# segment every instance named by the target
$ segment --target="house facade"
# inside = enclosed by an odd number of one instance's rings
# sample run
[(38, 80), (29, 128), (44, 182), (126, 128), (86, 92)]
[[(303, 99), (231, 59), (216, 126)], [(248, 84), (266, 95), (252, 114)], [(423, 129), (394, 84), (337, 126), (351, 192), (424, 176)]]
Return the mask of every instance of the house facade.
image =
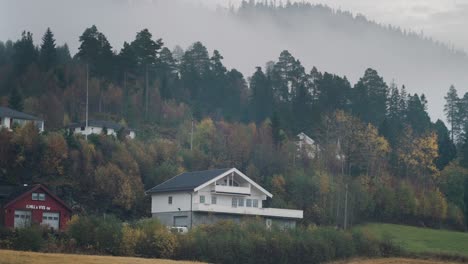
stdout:
[(303, 152), (310, 158), (312, 159), (317, 158), (320, 152), (320, 148), (318, 144), (311, 138), (307, 135), (302, 132), (297, 135), (298, 140), (297, 143), (298, 151)]
[(111, 121), (97, 120), (88, 120), (88, 125), (84, 122), (73, 124), (69, 126), (70, 130), (75, 134), (87, 135), (96, 134), (100, 134), (105, 133), (103, 134), (114, 136), (116, 137), (118, 132), (124, 128), (128, 138), (134, 139), (136, 135), (134, 130), (126, 128), (119, 124)]
[(146, 195), (151, 195), (151, 208), (152, 216), (167, 226), (185, 227), (189, 228), (203, 224), (211, 224), (221, 220), (232, 220), (237, 222), (251, 218), (262, 219), (268, 227), (274, 224), (284, 227), (295, 227), (297, 221), (303, 218), (303, 211), (277, 208), (265, 208), (262, 203), (273, 195), (235, 168), (229, 169), (221, 169), (183, 173), (168, 180), (147, 191)]
[(72, 214), (72, 210), (59, 198), (44, 186), (39, 184), (28, 186), (1, 186), (0, 190), (1, 216), (1, 222), (4, 226), (12, 228), (21, 228), (36, 224), (47, 226), (55, 230), (64, 230)]
[(32, 122), (37, 127), (40, 132), (44, 132), (44, 120), (34, 116), (21, 112), (5, 107), (0, 107), (0, 128), (5, 128), (11, 130), (16, 126), (23, 126), (28, 123)]

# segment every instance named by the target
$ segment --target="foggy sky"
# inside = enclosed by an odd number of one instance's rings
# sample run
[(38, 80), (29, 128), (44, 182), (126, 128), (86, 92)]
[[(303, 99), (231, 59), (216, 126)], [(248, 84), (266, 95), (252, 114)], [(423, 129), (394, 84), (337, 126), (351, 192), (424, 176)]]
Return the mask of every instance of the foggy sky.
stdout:
[[(410, 92), (426, 93), (429, 101), (429, 111), (433, 120), (443, 117), (444, 96), (451, 84), (455, 84), (461, 97), (468, 86), (468, 69), (466, 61), (446, 61), (437, 55), (425, 53), (417, 47), (412, 47), (417, 54), (418, 62), (411, 61), (408, 47), (393, 47), (391, 41), (382, 40), (369, 35), (355, 36), (349, 40), (343, 38), (343, 29), (331, 33), (329, 28), (309, 28), (302, 24), (294, 30), (285, 32), (274, 26), (273, 21), (259, 19), (255, 25), (246, 25), (240, 21), (232, 19), (222, 12), (216, 12), (216, 6), (221, 5), (238, 4), (239, 0), (100, 0), (96, 1), (86, 0), (75, 1), (65, 0), (0, 0), (0, 40), (18, 39), (22, 30), (32, 31), (37, 45), (47, 26), (51, 28), (59, 44), (67, 42), (73, 54), (77, 51), (78, 38), (86, 28), (94, 24), (105, 34), (115, 50), (120, 51), (124, 41), (132, 41), (137, 31), (147, 27), (156, 38), (162, 38), (166, 46), (171, 48), (178, 44), (185, 48), (196, 41), (202, 41), (211, 53), (214, 49), (218, 49), (224, 57), (226, 67), (239, 69), (247, 78), (253, 73), (256, 66), (264, 66), (267, 61), (276, 60), (282, 50), (287, 49), (302, 62), (308, 71), (315, 65), (320, 70), (347, 76), (352, 85), (361, 77), (367, 67), (375, 68), (389, 84), (393, 79), (400, 85), (405, 84)], [(423, 29), (425, 34), (433, 36), (440, 40), (453, 43), (458, 47), (468, 49), (468, 35), (463, 27), (468, 25), (468, 5), (466, 1), (446, 0), (330, 0), (308, 2), (325, 3), (333, 7), (363, 14), (370, 19), (383, 24), (389, 23), (418, 31)]]

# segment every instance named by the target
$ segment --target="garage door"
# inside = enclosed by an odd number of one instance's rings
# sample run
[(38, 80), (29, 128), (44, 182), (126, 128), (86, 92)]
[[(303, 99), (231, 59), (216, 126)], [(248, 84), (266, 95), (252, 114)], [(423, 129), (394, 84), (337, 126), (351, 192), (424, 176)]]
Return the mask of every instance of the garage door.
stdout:
[(43, 218), (42, 223), (43, 225), (47, 225), (52, 228), (56, 230), (60, 229), (59, 228), (59, 213), (43, 212)]
[(186, 216), (174, 216), (174, 226), (181, 227), (188, 227), (188, 217)]
[(17, 228), (21, 228), (26, 227), (31, 225), (31, 211), (15, 210), (14, 221), (14, 227)]

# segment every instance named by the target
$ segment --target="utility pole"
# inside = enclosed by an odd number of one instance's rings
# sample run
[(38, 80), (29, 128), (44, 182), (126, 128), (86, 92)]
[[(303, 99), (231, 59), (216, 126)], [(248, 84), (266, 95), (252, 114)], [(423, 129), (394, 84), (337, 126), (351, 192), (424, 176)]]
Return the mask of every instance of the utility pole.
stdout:
[(148, 66), (146, 63), (145, 78), (145, 88), (146, 86), (145, 91), (145, 117), (148, 118), (148, 97), (149, 93), (148, 86)]
[(88, 119), (89, 109), (88, 111), (89, 105), (89, 65), (87, 62), (86, 67), (86, 109), (85, 126), (85, 135), (86, 141), (88, 136), (87, 133), (88, 123)]
[(193, 119), (192, 117), (191, 125), (191, 129), (190, 144), (190, 149), (192, 152), (193, 146), (193, 134), (194, 124)]
[(344, 223), (343, 227), (345, 231), (347, 228), (347, 211), (348, 207), (347, 209), (348, 203), (348, 185), (346, 182), (345, 187), (345, 197), (344, 214)]

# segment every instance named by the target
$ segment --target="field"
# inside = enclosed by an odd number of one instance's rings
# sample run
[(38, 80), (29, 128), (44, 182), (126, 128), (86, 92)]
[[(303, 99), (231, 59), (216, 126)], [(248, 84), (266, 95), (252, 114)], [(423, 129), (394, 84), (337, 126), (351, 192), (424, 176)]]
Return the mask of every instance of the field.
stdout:
[(70, 264), (74, 263), (87, 264), (137, 264), (194, 264), (197, 262), (178, 261), (155, 259), (132, 258), (128, 257), (95, 256), (85, 255), (61, 254), (53, 254), (39, 253), (5, 250), (0, 250), (0, 264), (22, 264), (26, 263), (45, 264)]
[(443, 264), (451, 263), (453, 262), (448, 262), (432, 260), (419, 260), (415, 259), (395, 258), (386, 258), (384, 259), (368, 259), (370, 260), (363, 259), (359, 259), (341, 262), (336, 262), (332, 264)]
[(443, 230), (438, 230), (426, 228), (420, 228), (408, 226), (388, 224), (366, 224), (368, 225), (356, 227), (358, 229), (360, 229), (375, 235), (381, 238), (386, 236), (391, 238), (406, 250), (411, 253), (454, 254), (468, 256), (468, 233), (458, 232)]

